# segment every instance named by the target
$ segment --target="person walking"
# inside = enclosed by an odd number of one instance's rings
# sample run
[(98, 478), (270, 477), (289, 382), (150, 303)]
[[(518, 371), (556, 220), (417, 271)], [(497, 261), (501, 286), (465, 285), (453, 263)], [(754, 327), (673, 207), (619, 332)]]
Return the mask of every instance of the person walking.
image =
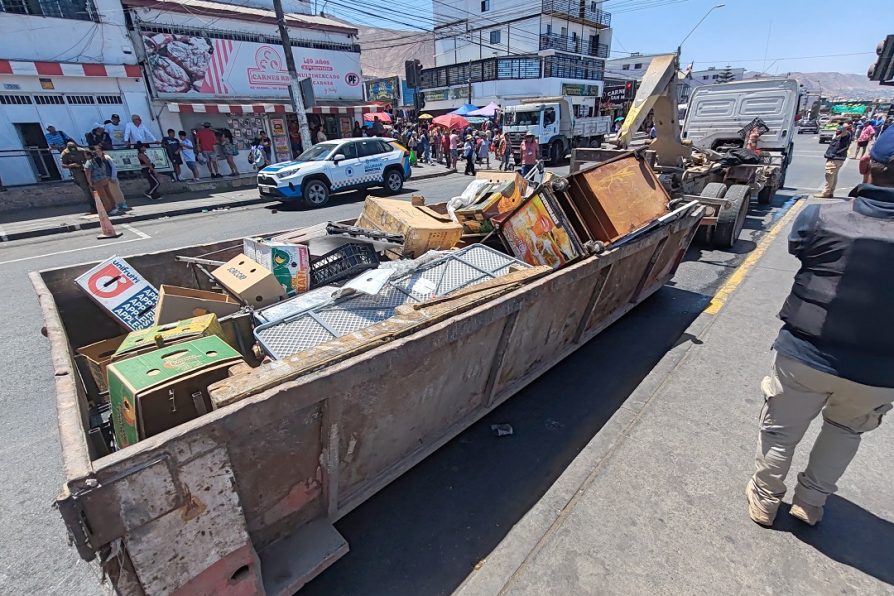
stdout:
[(174, 129), (167, 129), (167, 136), (162, 139), (161, 143), (164, 148), (169, 159), (173, 167), (172, 179), (175, 181), (181, 181), (181, 167), (183, 160), (181, 155), (182, 147), (180, 141), (177, 137)]
[(196, 159), (195, 147), (192, 141), (188, 137), (186, 131), (180, 130), (178, 134), (180, 145), (180, 155), (183, 162), (192, 173), (192, 181), (195, 182), (199, 181), (200, 177)]
[(500, 134), (500, 139), (498, 147), (501, 162), (500, 169), (502, 171), (511, 171), (510, 162), (512, 154), (510, 141), (507, 133)]
[(851, 140), (850, 125), (848, 124), (837, 131), (835, 136), (831, 142), (824, 155), (826, 160), (825, 169), (825, 183), (821, 192), (816, 198), (832, 198), (837, 184), (838, 174), (846, 159)]
[(490, 140), (485, 136), (479, 138), (478, 152), (479, 162), (485, 164), (486, 169), (490, 169)]
[(215, 133), (211, 128), (210, 122), (204, 122), (201, 128), (195, 134), (199, 152), (207, 167), (211, 178), (220, 178), (219, 168), (217, 162), (217, 152), (215, 148), (217, 141)]
[(460, 145), (460, 138), (458, 132), (454, 128), (449, 137), (449, 149), (450, 157), (448, 167), (454, 170), (458, 169), (457, 167)]
[(131, 118), (131, 123), (127, 124), (125, 128), (124, 139), (127, 145), (146, 144), (158, 142), (151, 131), (144, 125), (140, 116), (134, 113)]
[(772, 348), (777, 352), (771, 373), (761, 384), (765, 399), (760, 421), (755, 471), (746, 489), (750, 517), (758, 524), (771, 527), (786, 489), (785, 481), (795, 450), (814, 418), (822, 412), (823, 424), (810, 453), (806, 469), (797, 476), (790, 514), (811, 526), (822, 520), (824, 504), (857, 452), (862, 436), (878, 427), (894, 400), (894, 314), (889, 303), (894, 291), (894, 276), (883, 274), (894, 260), (894, 129), (881, 136), (870, 153), (870, 183), (857, 185), (851, 192), (852, 201), (807, 206), (796, 219), (789, 237), (789, 251), (801, 262), (792, 289), (779, 315), (784, 323)]
[(452, 131), (445, 130), (442, 134), (441, 147), (441, 151), (443, 155), (445, 164), (447, 169), (451, 169), (451, 140), (450, 136)]
[(539, 155), (539, 145), (533, 133), (529, 131), (522, 142), (520, 148), (522, 167), (522, 176), (526, 176), (536, 165)]
[(105, 150), (109, 150), (113, 148), (112, 139), (106, 131), (104, 125), (95, 122), (93, 129), (85, 134), (85, 138), (87, 147), (101, 146)]
[(467, 135), (463, 147), (463, 156), (466, 160), (466, 164), (464, 172), (464, 175), (470, 175), (474, 176), (476, 174), (475, 167), (476, 152), (474, 139), (473, 139), (472, 135)]
[(93, 145), (93, 155), (85, 165), (85, 175), (92, 191), (96, 191), (105, 210), (109, 216), (115, 216), (122, 215), (130, 209), (118, 186), (117, 169), (111, 157), (105, 154), (104, 148), (100, 145)]
[(84, 169), (84, 167), (90, 157), (89, 153), (85, 150), (77, 145), (74, 140), (68, 140), (60, 155), (60, 159), (61, 167), (69, 171), (73, 181), (83, 192), (88, 203), (90, 213), (96, 214), (97, 210)]
[(114, 149), (124, 148), (127, 146), (127, 142), (125, 141), (126, 125), (122, 123), (118, 114), (112, 114), (109, 121), (103, 125), (110, 138)]
[(362, 129), (360, 124), (359, 121), (355, 120), (353, 124), (352, 133), (352, 137), (357, 138), (362, 137), (363, 135)]
[(267, 166), (269, 162), (265, 145), (265, 139), (268, 144), (270, 140), (260, 136), (253, 140), (249, 151), (248, 160), (254, 169), (254, 170), (258, 171)]
[(427, 165), (432, 165), (431, 146), (429, 139), (429, 133), (427, 129), (421, 127), (419, 135), (419, 146), (421, 153), (421, 162)]
[(233, 139), (232, 132), (227, 128), (223, 128), (218, 130), (217, 137), (219, 152), (218, 159), (225, 160), (230, 170), (229, 176), (234, 177), (240, 174), (235, 163), (235, 157), (239, 155), (239, 150)]
[(160, 180), (158, 179), (154, 164), (146, 153), (147, 146), (143, 143), (139, 143), (135, 146), (138, 152), (138, 159), (140, 163), (143, 174), (149, 184), (149, 188), (144, 194), (148, 199), (155, 200), (160, 199), (159, 186), (160, 188)]
[(854, 157), (858, 159), (864, 154), (866, 154), (869, 143), (874, 137), (876, 133), (876, 129), (873, 125), (873, 121), (867, 121), (864, 125), (861, 131), (857, 136), (857, 148)]
[(66, 149), (68, 143), (74, 140), (62, 130), (57, 130), (54, 126), (50, 125), (46, 127), (45, 139), (50, 149), (54, 149), (60, 151), (60, 152)]

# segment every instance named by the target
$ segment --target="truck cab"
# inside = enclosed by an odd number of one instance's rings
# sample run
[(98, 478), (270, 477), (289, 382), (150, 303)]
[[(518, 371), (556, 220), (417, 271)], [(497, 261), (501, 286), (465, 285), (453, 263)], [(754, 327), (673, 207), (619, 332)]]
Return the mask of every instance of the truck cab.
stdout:
[(532, 133), (538, 141), (542, 159), (554, 164), (560, 161), (574, 147), (600, 145), (610, 130), (611, 120), (608, 116), (576, 118), (570, 101), (564, 97), (533, 99), (525, 100), (521, 104), (504, 108), (504, 130), (508, 135), (512, 151), (518, 161), (521, 141), (527, 133)]

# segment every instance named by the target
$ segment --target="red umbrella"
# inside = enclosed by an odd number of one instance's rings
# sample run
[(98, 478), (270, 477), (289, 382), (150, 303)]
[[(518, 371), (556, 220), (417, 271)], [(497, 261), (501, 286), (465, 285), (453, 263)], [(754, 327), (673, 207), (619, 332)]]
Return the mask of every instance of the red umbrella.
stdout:
[(432, 119), (432, 123), (436, 125), (442, 126), (448, 129), (462, 129), (469, 126), (469, 121), (463, 116), (455, 114), (446, 114)]
[(392, 122), (391, 116), (386, 112), (372, 112), (363, 114), (364, 121), (369, 122), (374, 122), (377, 116), (382, 123), (388, 123)]

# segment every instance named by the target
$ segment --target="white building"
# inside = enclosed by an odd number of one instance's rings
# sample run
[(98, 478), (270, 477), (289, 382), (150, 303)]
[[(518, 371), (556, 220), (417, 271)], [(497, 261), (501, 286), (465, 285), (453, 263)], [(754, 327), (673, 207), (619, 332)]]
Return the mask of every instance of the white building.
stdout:
[[(129, 10), (133, 37), (146, 72), (153, 110), (157, 114), (161, 130), (194, 131), (208, 121), (213, 128), (229, 128), (240, 154), (235, 160), (240, 172), (249, 170), (246, 151), (252, 139), (262, 130), (272, 137), (275, 160), (290, 159), (299, 136), (289, 99), (287, 68), (274, 14), (271, 9), (248, 7), (205, 0), (123, 0)], [(286, 22), (299, 77), (312, 79), (317, 105), (307, 111), (311, 128), (321, 127), (329, 139), (349, 136), (354, 120), (362, 120), (362, 112), (379, 110), (377, 106), (364, 106), (359, 44), (356, 29), (331, 19), (305, 14), (286, 14)]]
[(693, 70), (691, 73), (692, 80), (695, 86), (707, 84), (714, 84), (720, 82), (724, 75), (720, 74), (728, 70), (732, 76), (728, 81), (738, 81), (744, 79), (745, 72), (745, 68), (717, 67), (710, 67), (703, 70)]
[(126, 27), (125, 16), (119, 0), (55, 0), (51, 2), (0, 2), (0, 113), (0, 178), (5, 186), (63, 179), (68, 173), (59, 166), (59, 153), (48, 149), (44, 135), (48, 126), (54, 126), (80, 142), (96, 122), (101, 123), (117, 112), (126, 123), (132, 113), (140, 113), (151, 126), (149, 105), (140, 67)]
[(647, 54), (633, 53), (628, 56), (608, 59), (605, 66), (606, 78), (625, 80), (635, 80), (640, 81), (648, 68), (653, 58), (661, 54)]
[(603, 73), (611, 42), (611, 15), (603, 9), (601, 0), (522, 0), (518, 3), (507, 0), (439, 0), (433, 3), (435, 48), (434, 67), (423, 71), (422, 87), (426, 97), (425, 111), (448, 110), (468, 102), (471, 90), (471, 103), (481, 106), (493, 101), (501, 105), (512, 105), (525, 98), (559, 95), (572, 95), (579, 114), (594, 116), (603, 83)]

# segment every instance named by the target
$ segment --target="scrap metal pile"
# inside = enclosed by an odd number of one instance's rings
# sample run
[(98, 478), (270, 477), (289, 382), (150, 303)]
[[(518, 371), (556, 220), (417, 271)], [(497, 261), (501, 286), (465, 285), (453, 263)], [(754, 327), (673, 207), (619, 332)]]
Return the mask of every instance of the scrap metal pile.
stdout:
[(462, 195), (444, 203), (427, 205), (420, 196), (408, 201), (368, 197), (356, 223), (330, 222), (266, 237), (245, 238), (222, 254), (178, 258), (178, 266), (193, 268), (195, 287), (161, 284), (156, 288), (122, 258), (112, 257), (79, 276), (76, 284), (129, 333), (78, 349), (90, 410), (90, 439), (99, 454), (120, 449), (209, 412), (247, 398), (266, 383), (294, 378), (372, 349), (504, 295), (553, 271), (622, 243), (667, 218), (681, 217), (693, 204), (670, 212), (669, 198), (649, 166), (631, 152), (563, 179), (547, 174), (539, 184), (513, 173), (481, 173)]

